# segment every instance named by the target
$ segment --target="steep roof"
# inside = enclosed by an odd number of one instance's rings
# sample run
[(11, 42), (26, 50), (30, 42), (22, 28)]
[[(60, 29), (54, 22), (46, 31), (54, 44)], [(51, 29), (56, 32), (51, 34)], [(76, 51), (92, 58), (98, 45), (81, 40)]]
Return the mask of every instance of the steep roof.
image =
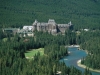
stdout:
[(49, 19), (48, 22), (48, 24), (52, 24), (55, 25), (56, 23), (54, 19)]

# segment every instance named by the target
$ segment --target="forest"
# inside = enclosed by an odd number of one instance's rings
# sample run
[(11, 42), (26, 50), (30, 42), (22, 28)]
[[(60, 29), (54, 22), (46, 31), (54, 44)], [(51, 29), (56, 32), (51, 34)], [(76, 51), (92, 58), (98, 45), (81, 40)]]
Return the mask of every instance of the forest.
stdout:
[(47, 22), (47, 21), (49, 18), (54, 19), (58, 23), (69, 23), (67, 22), (72, 21), (73, 25), (76, 27), (73, 27), (77, 30), (86, 28), (93, 29), (100, 29), (100, 25), (99, 27), (100, 21), (100, 0), (49, 0), (51, 1), (43, 0), (8, 0), (10, 1), (6, 0), (0, 0), (0, 28), (11, 27), (16, 27), (18, 28), (23, 26), (24, 25), (32, 25), (33, 21), (36, 19), (40, 22)]
[[(82, 59), (83, 61), (80, 63), (85, 64), (87, 66), (93, 68), (93, 69), (100, 69), (100, 62), (99, 62), (100, 61), (100, 58), (99, 57), (100, 54), (99, 53), (100, 53), (100, 46), (99, 45), (100, 45), (100, 32), (99, 31), (96, 31), (96, 32), (88, 32), (88, 33), (83, 33), (88, 35), (88, 39), (86, 40), (86, 39), (84, 39), (85, 42), (81, 44), (81, 47), (82, 49), (87, 50), (88, 53), (88, 56), (85, 58)], [(87, 41), (88, 40), (88, 41)]]
[[(70, 29), (68, 32), (67, 30), (65, 35), (59, 35), (55, 36), (46, 32), (35, 32), (35, 36), (33, 37), (24, 37), (22, 38), (17, 35), (18, 34), (11, 36), (4, 34), (1, 35), (4, 36), (0, 38), (0, 75), (31, 75), (56, 75), (57, 71), (61, 71), (61, 75), (67, 75), (65, 74), (72, 75), (92, 75), (88, 69), (86, 69), (84, 73), (83, 73), (74, 67), (68, 67), (63, 63), (65, 62), (59, 62), (59, 59), (63, 58), (65, 55), (68, 56), (68, 51), (66, 47), (65, 49), (65, 44), (69, 44), (76, 43), (74, 40), (77, 38), (73, 38), (75, 34), (76, 33), (71, 33)], [(41, 57), (39, 52), (35, 55), (33, 60), (26, 59), (24, 53), (30, 49), (36, 49), (39, 48), (44, 48), (44, 55), (42, 56)], [(3, 40), (6, 36), (7, 40)], [(73, 36), (72, 37), (72, 38), (69, 37)], [(27, 41), (24, 40), (28, 39), (27, 40)], [(67, 38), (69, 39), (66, 39)]]
[[(65, 45), (72, 45), (77, 44), (81, 46), (81, 49), (85, 50), (88, 52), (88, 56), (86, 58), (82, 58), (82, 62), (80, 63), (85, 64), (85, 65), (94, 69), (100, 69), (100, 64), (99, 60), (100, 60), (99, 56), (100, 50), (100, 24), (100, 1), (98, 0), (48, 0), (50, 1), (44, 0), (0, 0), (0, 75), (56, 75), (57, 71), (61, 71), (61, 75), (67, 75), (65, 74), (72, 75), (92, 75), (90, 71), (87, 68), (83, 73), (74, 67), (70, 67), (66, 66), (64, 62), (59, 62), (59, 59), (63, 58), (64, 56), (68, 56), (68, 51), (66, 47), (65, 49)], [(2, 28), (10, 27), (17, 28), (21, 28), (25, 25), (32, 25), (33, 21), (36, 19), (40, 21), (41, 22), (47, 22), (48, 18), (54, 19), (58, 23), (67, 23), (71, 20), (75, 28), (72, 30), (66, 30), (65, 35), (63, 35), (59, 34), (55, 36), (50, 34), (47, 33), (49, 32), (39, 32), (35, 31), (34, 33), (35, 33), (34, 37), (19, 37), (19, 35), (13, 35), (8, 33), (4, 33), (2, 32)], [(37, 49), (40, 48), (44, 48), (44, 55), (40, 56), (39, 52), (35, 55), (33, 60), (26, 59), (25, 56), (25, 52), (29, 51), (31, 49)], [(88, 31), (84, 31), (85, 28), (90, 30)], [(76, 32), (78, 31), (79, 33)]]

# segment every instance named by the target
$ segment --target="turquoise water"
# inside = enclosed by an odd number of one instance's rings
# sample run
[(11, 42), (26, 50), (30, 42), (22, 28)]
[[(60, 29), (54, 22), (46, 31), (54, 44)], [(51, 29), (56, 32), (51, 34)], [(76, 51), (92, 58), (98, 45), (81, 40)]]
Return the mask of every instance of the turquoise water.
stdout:
[[(78, 50), (76, 47), (72, 47), (67, 49), (69, 50), (67, 51), (71, 51), (70, 52), (69, 56), (66, 56), (62, 59), (59, 61), (64, 61), (67, 66), (73, 66), (82, 71), (83, 73), (84, 70), (85, 69), (77, 66), (77, 61), (82, 58), (86, 56), (87, 56), (86, 52), (82, 50)], [(92, 74), (93, 75), (100, 75), (100, 73), (96, 72), (92, 72), (91, 70)]]

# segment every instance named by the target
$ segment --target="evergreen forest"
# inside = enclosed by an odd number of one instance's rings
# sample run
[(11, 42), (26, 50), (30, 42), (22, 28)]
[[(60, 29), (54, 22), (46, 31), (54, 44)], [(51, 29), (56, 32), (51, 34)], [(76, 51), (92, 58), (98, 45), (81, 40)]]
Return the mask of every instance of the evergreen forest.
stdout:
[[(70, 67), (66, 66), (64, 62), (59, 62), (59, 60), (65, 56), (68, 56), (68, 49), (64, 47), (67, 45), (76, 45), (76, 44), (80, 45), (80, 48), (87, 51), (88, 55), (84, 58), (82, 58), (82, 62), (81, 63), (91, 68), (100, 70), (100, 59), (99, 55), (100, 51), (100, 7), (100, 1), (98, 0), (48, 0), (50, 1), (44, 0), (0, 0), (0, 75), (56, 75), (58, 71), (61, 71), (61, 75), (92, 75), (90, 71), (87, 68), (82, 74), (82, 72), (74, 67)], [(19, 37), (19, 35), (18, 34), (14, 35), (9, 33), (3, 33), (2, 28), (6, 28), (10, 27), (15, 28), (21, 28), (25, 25), (32, 25), (35, 19), (36, 19), (41, 22), (47, 22), (48, 18), (54, 19), (58, 23), (67, 23), (71, 20), (74, 26), (73, 30), (66, 30), (65, 35), (63, 35), (59, 34), (55, 36), (46, 32), (39, 32), (35, 31), (34, 33), (34, 37)], [(26, 59), (25, 54), (25, 53), (31, 49), (37, 49), (40, 48), (44, 48), (44, 55), (40, 56), (39, 52), (34, 56), (32, 60), (28, 59)], [(89, 29), (89, 31), (85, 31), (81, 29)]]
[(50, 1), (44, 0), (0, 0), (0, 28), (11, 27), (22, 27), (24, 25), (32, 25), (32, 24), (36, 18), (39, 22), (47, 22), (49, 18), (50, 19), (56, 19), (54, 20), (58, 23), (68, 23), (69, 21), (73, 21), (72, 22), (75, 27), (73, 27), (77, 30), (86, 28), (93, 29), (100, 29), (99, 25), (100, 23), (100, 0), (48, 0)]
[[(63, 63), (65, 62), (59, 62), (59, 59), (63, 58), (64, 56), (68, 56), (68, 51), (66, 47), (65, 49), (65, 45), (74, 44), (76, 44), (76, 40), (75, 42), (76, 37), (74, 38), (73, 38), (75, 35), (74, 31), (73, 33), (69, 30), (70, 31), (66, 31), (65, 35), (57, 35), (55, 36), (46, 32), (35, 32), (35, 36), (33, 37), (23, 37), (23, 38), (18, 36), (17, 34), (12, 36), (8, 34), (9, 35), (7, 35), (3, 33), (2, 36), (4, 36), (0, 38), (0, 75), (56, 75), (57, 73), (57, 71), (61, 71), (61, 75), (67, 75), (65, 74), (72, 75), (92, 75), (90, 71), (87, 68), (83, 73), (74, 67), (68, 67)], [(25, 52), (26, 52), (31, 49), (36, 49), (39, 48), (44, 48), (44, 55), (42, 56), (41, 57), (39, 52), (30, 60), (25, 58)], [(4, 37), (8, 38), (5, 40), (3, 40)]]

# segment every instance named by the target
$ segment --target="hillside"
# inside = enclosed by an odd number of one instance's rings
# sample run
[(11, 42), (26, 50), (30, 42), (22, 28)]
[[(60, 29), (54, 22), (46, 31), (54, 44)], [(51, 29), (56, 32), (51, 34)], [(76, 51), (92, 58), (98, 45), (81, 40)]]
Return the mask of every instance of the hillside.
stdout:
[(35, 19), (39, 20), (40, 22), (42, 21), (46, 22), (49, 18), (51, 18), (55, 19), (57, 23), (67, 23), (71, 20), (74, 25), (76, 29), (85, 28), (97, 29), (99, 28), (100, 30), (100, 1), (98, 0), (48, 0), (50, 1), (44, 0), (0, 0), (0, 27), (20, 27), (24, 25), (28, 25), (32, 24)]

